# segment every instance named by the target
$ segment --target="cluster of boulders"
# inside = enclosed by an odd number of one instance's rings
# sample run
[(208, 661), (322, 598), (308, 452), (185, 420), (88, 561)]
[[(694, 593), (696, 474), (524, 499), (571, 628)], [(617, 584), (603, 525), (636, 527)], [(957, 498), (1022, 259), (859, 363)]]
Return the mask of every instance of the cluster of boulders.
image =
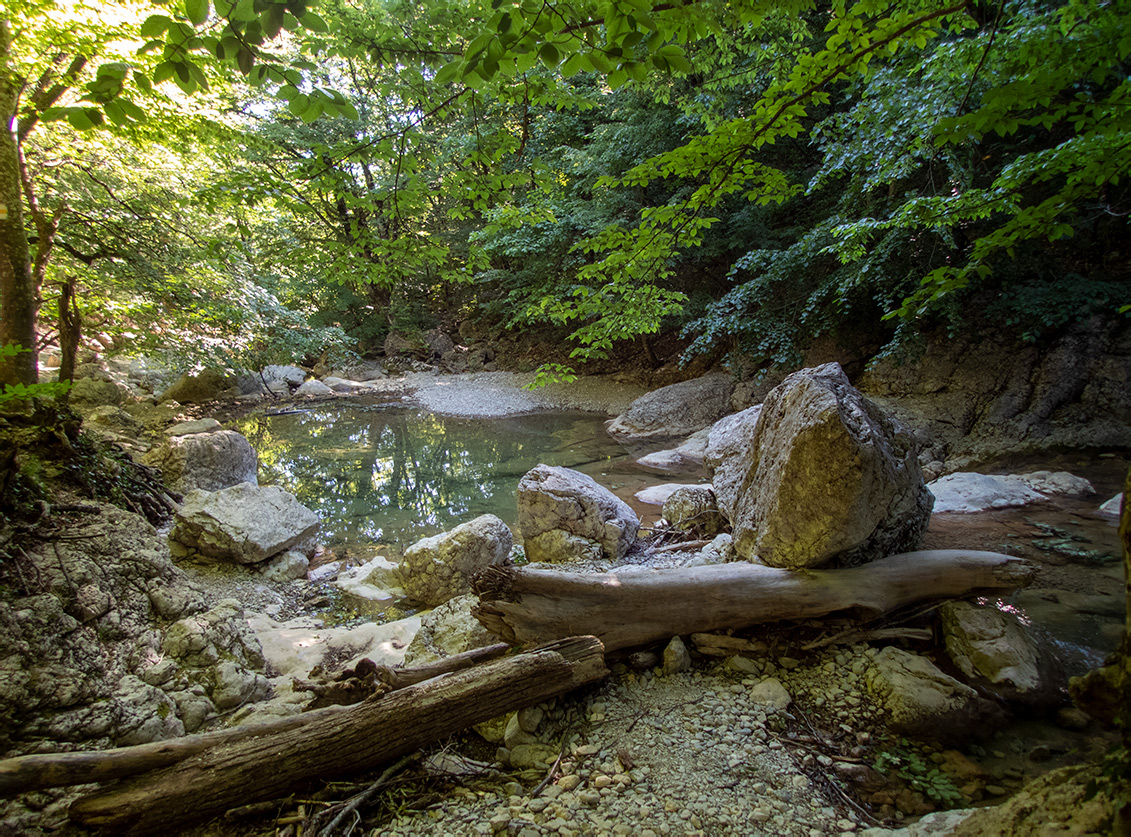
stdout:
[[(342, 667), (365, 655), (382, 663), (423, 663), (493, 642), (474, 617), (473, 580), (519, 555), (531, 562), (604, 570), (626, 560), (648, 562), (638, 538), (640, 520), (628, 505), (586, 474), (540, 464), (519, 480), (517, 532), (490, 514), (411, 545), (397, 564), (378, 557), (360, 567), (339, 569), (335, 583), (345, 596), (382, 603), (404, 598), (431, 610), (394, 624), (345, 630), (255, 617), (254, 634), (238, 601), (226, 600), (211, 607), (168, 558), (239, 565), (277, 582), (306, 577), (319, 524), (317, 516), (281, 488), (257, 486), (255, 453), (246, 438), (206, 420), (175, 425), (145, 457), (183, 498), (166, 542), (148, 527), (134, 544), (121, 541), (139, 528), (104, 512), (106, 556), (63, 546), (32, 559), (43, 590), (0, 605), (5, 658), (0, 670), (20, 673), (0, 680), (0, 742), (9, 746), (25, 735), (65, 742), (138, 743), (194, 731), (216, 714), (261, 701), (284, 687), (267, 673), (301, 678), (327, 659)], [(640, 459), (646, 465), (671, 469), (703, 463), (712, 475), (710, 485), (671, 486), (662, 507), (667, 524), (699, 542), (683, 566), (745, 559), (783, 568), (852, 566), (916, 547), (936, 502), (923, 477), (923, 458), (911, 433), (853, 387), (837, 364), (827, 364), (786, 377), (761, 404), (733, 413), (733, 381), (718, 374), (664, 388), (637, 400), (608, 429), (631, 444), (682, 439), (673, 449)], [(860, 663), (858, 685), (894, 728), (909, 734), (966, 736), (1000, 718), (1002, 704), (1044, 709), (1060, 705), (1064, 686), (1047, 657), (1010, 614), (988, 606), (954, 603), (942, 609), (947, 664), (890, 645)], [(960, 474), (938, 481), (941, 511), (964, 511), (975, 503), (1012, 504), (1086, 488), (1060, 475), (1039, 473), (1023, 480), (971, 479), (962, 491)], [(267, 367), (252, 381), (261, 393), (314, 396), (360, 391), (385, 374), (382, 368), (323, 369), (318, 381), (297, 367)], [(136, 420), (117, 407), (124, 389), (114, 379), (90, 372), (75, 389), (94, 424), (125, 436), (136, 430)], [(539, 722), (529, 710), (508, 718), (494, 734), (516, 767), (539, 766), (550, 756), (533, 736)], [(218, 373), (207, 372), (163, 385), (160, 398), (186, 403), (230, 396), (245, 386)], [(387, 356), (439, 358), (447, 367), (485, 368), (490, 361), (432, 335), (424, 346), (386, 346)], [(736, 644), (724, 657), (771, 704), (783, 688), (754, 649)], [(685, 673), (691, 661), (686, 645), (676, 636), (654, 664), (665, 675)], [(278, 712), (300, 711), (302, 700), (287, 693)]]
[[(671, 486), (662, 511), (669, 526), (700, 539), (684, 566), (744, 559), (787, 568), (851, 566), (917, 548), (935, 500), (925, 484), (915, 442), (905, 429), (852, 387), (838, 365), (829, 364), (788, 376), (760, 405), (721, 418), (728, 380), (720, 376), (670, 387), (642, 399), (611, 425), (625, 439), (638, 427), (640, 440), (690, 435), (676, 459), (699, 455), (713, 473), (712, 485)], [(892, 646), (871, 655), (860, 682), (894, 728), (909, 734), (958, 740), (1001, 719), (1003, 705), (1045, 709), (1059, 705), (1065, 696), (1063, 678), (1013, 615), (989, 606), (955, 603), (942, 609), (948, 664), (963, 680), (946, 673), (931, 658)], [(541, 465), (524, 475), (518, 486), (518, 532), (526, 560), (607, 570), (641, 547), (637, 541), (638, 517), (625, 503), (583, 473)], [(442, 580), (409, 595), (437, 609), (423, 616), (421, 640), (409, 648), (408, 659), (429, 659), (440, 654), (455, 654), (484, 641), (471, 614), (476, 600), (465, 595), (473, 575), (506, 560), (510, 538), (490, 536), (491, 549), (453, 532), (431, 538), (409, 550), (398, 581), (407, 593), (415, 576)], [(1081, 492), (1091, 488), (1066, 474), (1028, 474), (1024, 490), (1043, 498), (1056, 491)], [(395, 582), (397, 571), (385, 567), (385, 583)], [(502, 532), (501, 522), (493, 521), (491, 532)]]

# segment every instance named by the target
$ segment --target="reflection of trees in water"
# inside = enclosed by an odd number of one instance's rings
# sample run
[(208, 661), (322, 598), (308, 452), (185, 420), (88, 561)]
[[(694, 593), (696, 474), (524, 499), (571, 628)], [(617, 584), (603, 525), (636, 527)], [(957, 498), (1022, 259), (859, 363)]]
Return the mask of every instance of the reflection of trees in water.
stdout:
[(594, 417), (535, 416), (489, 421), (450, 418), (401, 410), (351, 409), (339, 410), (317, 409), (292, 415), (250, 418), (238, 427), (260, 454), (260, 482), (281, 485), (322, 516), (325, 541), (375, 541), (408, 543), (451, 527), (475, 515), (489, 512), (513, 521), (518, 478), (540, 461), (570, 466), (605, 459), (620, 452)]

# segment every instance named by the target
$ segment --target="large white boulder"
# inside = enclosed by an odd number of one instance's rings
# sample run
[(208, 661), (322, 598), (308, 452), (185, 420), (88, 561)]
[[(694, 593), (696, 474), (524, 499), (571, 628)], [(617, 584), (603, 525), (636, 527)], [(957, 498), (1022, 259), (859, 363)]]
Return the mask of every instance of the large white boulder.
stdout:
[(889, 645), (876, 653), (865, 673), (866, 688), (894, 730), (903, 734), (939, 740), (946, 744), (959, 744), (991, 721), (1002, 717), (1002, 713), (990, 702), (980, 698), (975, 690), (944, 673), (927, 658)]
[(145, 455), (145, 463), (160, 469), (168, 486), (178, 493), (186, 493), (195, 489), (215, 491), (243, 483), (257, 485), (258, 457), (248, 440), (239, 433), (229, 430), (216, 430), (212, 432), (194, 432), (183, 435), (172, 436)]
[(933, 499), (925, 487), (912, 436), (853, 388), (838, 364), (832, 363), (792, 374), (767, 396), (749, 444), (736, 446), (738, 461), (725, 461), (723, 469), (728, 477), (720, 488), (717, 469), (714, 483), (721, 510), (730, 517), (736, 551), (748, 560), (756, 556), (769, 566), (796, 568), (835, 564), (850, 566), (916, 548), (929, 519)]
[(535, 562), (558, 562), (591, 559), (601, 557), (617, 559), (624, 556), (635, 541), (639, 526), (639, 519), (629, 506), (590, 477), (574, 470), (540, 464), (523, 476), (518, 487), (518, 522), (527, 558)]
[(968, 513), (1027, 505), (1048, 500), (1056, 496), (1087, 496), (1095, 493), (1090, 481), (1066, 472), (1037, 471), (1029, 474), (1009, 475), (989, 475), (971, 472), (952, 473), (930, 483), (928, 487), (935, 497), (934, 513), (956, 512)]
[(709, 428), (707, 445), (704, 454), (703, 463), (713, 475), (712, 483), (721, 510), (729, 516), (738, 498), (739, 491), (746, 476), (752, 456), (751, 449), (758, 420), (763, 406), (758, 404), (736, 413), (724, 417)]
[(494, 644), (500, 641), (472, 616), (472, 608), (478, 604), (478, 597), (470, 593), (453, 598), (421, 616), (420, 628), (405, 653), (404, 663), (406, 667), (419, 666), (478, 648)]
[(505, 563), (513, 545), (513, 536), (506, 524), (495, 515), (482, 515), (447, 532), (420, 540), (405, 550), (397, 575), (407, 597), (429, 606), (437, 606), (454, 597), (471, 591), (471, 580), (474, 574), (487, 567)]
[(1028, 630), (1015, 615), (991, 606), (980, 606), (963, 601), (945, 603), (939, 610), (947, 653), (967, 681), (981, 687), (1005, 700), (1033, 706), (1053, 707), (1061, 698), (1061, 689), (1065, 684), (1054, 673), (1056, 667), (1043, 652)]
[(734, 384), (729, 374), (714, 374), (670, 385), (646, 394), (632, 402), (628, 409), (609, 424), (608, 432), (619, 440), (636, 442), (685, 437), (711, 425), (730, 411), (730, 395)]
[(170, 541), (207, 558), (241, 564), (257, 563), (295, 547), (304, 548), (318, 531), (320, 520), (317, 514), (304, 506), (294, 496), (277, 486), (258, 487), (247, 483), (214, 492), (195, 490), (186, 495), (183, 505), (176, 512), (174, 524), (169, 536)]

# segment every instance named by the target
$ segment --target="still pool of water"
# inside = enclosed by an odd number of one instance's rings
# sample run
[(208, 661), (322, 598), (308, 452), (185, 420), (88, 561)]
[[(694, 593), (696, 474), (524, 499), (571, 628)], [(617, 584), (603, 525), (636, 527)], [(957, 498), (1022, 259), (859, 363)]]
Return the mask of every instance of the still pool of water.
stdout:
[[(366, 551), (379, 546), (386, 553), (397, 553), (421, 538), (444, 531), (483, 513), (495, 514), (513, 527), (516, 519), (516, 488), (521, 477), (538, 463), (567, 467), (587, 473), (622, 495), (651, 480), (636, 469), (629, 454), (606, 433), (603, 418), (588, 413), (544, 413), (493, 419), (456, 418), (390, 404), (325, 405), (280, 415), (256, 415), (238, 422), (236, 429), (247, 436), (260, 455), (259, 482), (280, 485), (323, 518), (320, 540), (334, 551)], [(608, 478), (619, 471), (631, 476)]]

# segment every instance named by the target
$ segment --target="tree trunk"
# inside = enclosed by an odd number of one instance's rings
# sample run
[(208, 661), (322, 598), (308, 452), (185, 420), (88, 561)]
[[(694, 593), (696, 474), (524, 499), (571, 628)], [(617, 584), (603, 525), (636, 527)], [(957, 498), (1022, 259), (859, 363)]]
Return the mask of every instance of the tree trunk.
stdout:
[[(59, 372), (59, 381), (64, 382), (73, 382), (79, 344), (82, 331), (82, 316), (77, 306), (76, 293), (77, 277), (68, 274), (64, 279), (58, 304), (59, 310), (58, 327), (61, 356)], [(66, 392), (60, 399), (66, 401)]]
[(310, 722), (276, 735), (265, 734), (202, 753), (165, 770), (148, 774), (77, 801), (70, 807), (71, 820), (119, 834), (171, 833), (191, 823), (206, 820), (233, 807), (282, 797), (311, 781), (332, 779), (373, 768), (485, 720), (556, 696), (606, 676), (602, 645), (592, 637), (572, 637), (523, 654), (498, 660), (390, 693), (381, 699), (319, 711)]
[(609, 651), (639, 647), (680, 635), (724, 629), (739, 629), (766, 622), (821, 616), (850, 609), (873, 617), (923, 599), (965, 596), (975, 591), (1009, 589), (1026, 586), (1034, 575), (1032, 567), (1020, 559), (998, 553), (960, 550), (929, 550), (896, 555), (855, 568), (832, 570), (785, 570), (742, 562), (675, 570), (594, 575), (508, 568), (485, 571), (476, 582), (481, 604), (474, 610), (477, 619), (489, 630), (515, 645), (537, 644), (581, 631), (598, 637)]
[(11, 37), (7, 19), (0, 18), (0, 152), (0, 346), (15, 344), (26, 350), (14, 356), (0, 358), (0, 384), (32, 384), (38, 381), (37, 343), (36, 334), (37, 296), (33, 277), (29, 246), (24, 221), (18, 144), (13, 130), (22, 84), (16, 76), (10, 53)]

